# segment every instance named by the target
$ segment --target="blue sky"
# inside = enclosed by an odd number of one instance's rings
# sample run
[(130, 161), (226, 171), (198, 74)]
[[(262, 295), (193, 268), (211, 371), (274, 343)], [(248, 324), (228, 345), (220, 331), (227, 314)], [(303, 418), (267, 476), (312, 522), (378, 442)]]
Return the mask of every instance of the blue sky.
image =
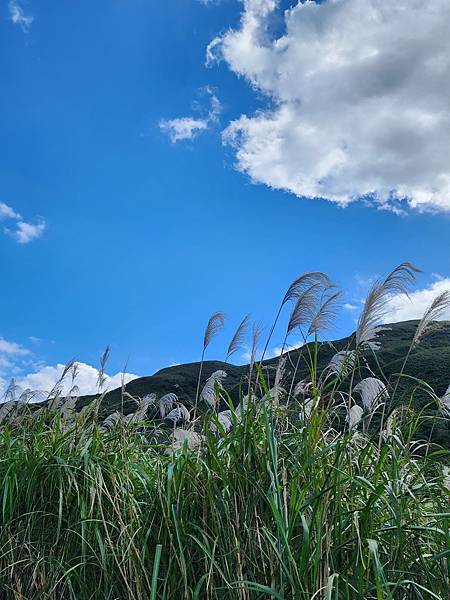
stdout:
[[(370, 281), (406, 259), (425, 270), (418, 280), (418, 307), (398, 307), (396, 318), (414, 316), (432, 291), (450, 282), (450, 177), (441, 164), (448, 151), (448, 113), (438, 105), (446, 90), (432, 67), (420, 102), (411, 100), (413, 90), (421, 83), (407, 66), (423, 55), (428, 63), (448, 48), (435, 42), (441, 26), (428, 14), (429, 46), (408, 47), (394, 29), (389, 57), (364, 69), (373, 75), (352, 95), (345, 84), (362, 78), (339, 65), (310, 83), (308, 72), (322, 73), (331, 38), (319, 39), (317, 21), (332, 30), (333, 20), (350, 28), (333, 57), (358, 50), (358, 27), (351, 26), (354, 0), (341, 0), (342, 13), (325, 14), (328, 2), (316, 6), (314, 15), (299, 10), (288, 15), (271, 0), (224, 1), (220, 2), (127, 0), (0, 2), (0, 139), (0, 274), (3, 287), (0, 302), (0, 382), (43, 371), (51, 378), (54, 366), (74, 358), (94, 367), (106, 343), (112, 348), (107, 372), (114, 374), (123, 369), (141, 376), (173, 363), (199, 359), (204, 325), (213, 310), (227, 313), (227, 331), (211, 346), (210, 357), (222, 358), (234, 328), (247, 312), (268, 325), (289, 282), (306, 270), (324, 270), (346, 291), (345, 302), (358, 308)], [(330, 337), (351, 333), (358, 311), (344, 307)], [(402, 0), (413, 26), (419, 22), (414, 0)], [(371, 40), (382, 49), (384, 31), (374, 21)], [(395, 73), (389, 72), (392, 57), (401, 45)], [(274, 44), (284, 32), (283, 48), (274, 51)], [(213, 39), (209, 64), (205, 66), (206, 49)], [(274, 337), (274, 347), (284, 338), (282, 328)], [(365, 89), (378, 86), (369, 103)], [(303, 65), (305, 39), (311, 52)], [(395, 27), (397, 15), (387, 15), (391, 27)], [(448, 72), (448, 62), (441, 66), (440, 76)], [(393, 97), (400, 113), (395, 119)]]

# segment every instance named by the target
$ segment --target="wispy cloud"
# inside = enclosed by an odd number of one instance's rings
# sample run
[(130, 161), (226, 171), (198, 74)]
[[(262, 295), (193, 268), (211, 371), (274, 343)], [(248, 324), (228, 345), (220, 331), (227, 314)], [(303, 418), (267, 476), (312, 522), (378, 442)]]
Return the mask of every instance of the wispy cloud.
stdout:
[(45, 231), (47, 226), (46, 222), (42, 217), (35, 223), (24, 220), (21, 215), (12, 207), (6, 203), (0, 202), (0, 220), (9, 221), (13, 221), (13, 223), (7, 227), (2, 228), (4, 232), (20, 244), (25, 245), (41, 237)]
[(18, 0), (10, 0), (8, 6), (9, 11), (10, 19), (13, 23), (21, 28), (23, 32), (28, 33), (32, 24), (34, 20), (33, 16), (25, 13), (23, 9)]
[(9, 341), (1, 337), (0, 338), (0, 354), (6, 354), (11, 355), (22, 356), (30, 354), (30, 351), (19, 344), (15, 342)]
[(358, 306), (355, 305), (351, 303), (345, 303), (343, 306), (343, 308), (347, 310), (354, 311), (358, 309)]
[(12, 377), (19, 370), (20, 372), (20, 366), (27, 362), (29, 360), (31, 353), (28, 349), (13, 341), (7, 340), (0, 336), (0, 401), (1, 403), (2, 389), (6, 389), (6, 381), (5, 377)]
[(194, 138), (201, 132), (208, 128), (208, 119), (195, 119), (191, 117), (184, 117), (168, 120), (162, 120), (159, 125), (161, 130), (167, 134), (172, 142), (173, 143), (183, 140), (189, 140)]
[(18, 221), (13, 229), (5, 228), (5, 232), (16, 240), (20, 244), (27, 244), (41, 237), (46, 229), (47, 226), (45, 220), (41, 219), (38, 223), (33, 223), (22, 221)]
[(21, 215), (15, 211), (12, 207), (4, 203), (0, 202), (0, 219), (21, 219)]
[[(159, 122), (159, 126), (161, 130), (168, 135), (172, 143), (184, 140), (190, 140), (198, 136), (201, 132), (205, 131), (213, 124), (217, 122), (222, 108), (219, 100), (211, 88), (207, 87), (202, 91), (209, 96), (209, 110), (205, 116), (197, 118), (191, 116), (171, 119), (164, 119)], [(194, 107), (201, 111), (203, 110), (197, 102)]]

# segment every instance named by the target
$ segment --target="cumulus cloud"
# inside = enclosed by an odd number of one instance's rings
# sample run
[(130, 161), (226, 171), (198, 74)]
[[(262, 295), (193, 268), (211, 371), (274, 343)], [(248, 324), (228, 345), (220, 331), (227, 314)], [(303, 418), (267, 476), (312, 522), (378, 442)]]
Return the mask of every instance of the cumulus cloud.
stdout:
[(8, 6), (10, 18), (13, 23), (18, 26), (26, 33), (28, 32), (34, 20), (34, 16), (25, 13), (18, 0), (10, 0)]
[[(235, 149), (237, 168), (248, 175), (252, 181), (311, 198), (324, 198), (344, 206), (360, 197), (378, 206), (397, 209), (400, 203), (418, 210), (450, 210), (450, 112), (448, 102), (450, 94), (450, 38), (448, 31), (450, 4), (447, 0), (435, 0), (426, 4), (421, 0), (328, 0), (324, 2), (300, 1), (280, 15), (278, 0), (245, 0), (240, 26), (213, 40), (207, 50), (207, 61), (224, 60), (234, 73), (245, 78), (267, 101), (266, 108), (251, 115), (242, 115), (230, 123), (223, 135), (224, 142)], [(283, 32), (274, 35), (280, 29), (273, 19), (283, 18)]]
[(221, 103), (217, 97), (210, 88), (206, 88), (205, 91), (209, 98), (210, 107), (208, 112), (203, 118), (185, 117), (170, 119), (164, 119), (159, 122), (159, 126), (161, 130), (168, 135), (172, 143), (184, 140), (191, 140), (207, 129), (213, 124), (217, 122), (221, 109)]
[[(52, 366), (46, 365), (31, 373), (16, 379), (16, 384), (21, 390), (30, 389), (34, 391), (42, 391), (47, 392), (51, 391), (61, 378), (65, 367), (62, 363)], [(77, 387), (80, 395), (94, 394), (98, 392), (98, 369), (92, 366), (82, 362), (77, 362), (77, 375), (73, 384), (71, 377), (66, 377), (61, 384), (61, 394), (68, 394), (75, 383)], [(111, 390), (121, 386), (122, 382), (122, 376), (126, 384), (139, 376), (131, 373), (118, 373), (114, 375), (105, 375), (105, 383), (102, 390)]]
[[(409, 298), (404, 295), (395, 296), (388, 302), (388, 313), (385, 319), (386, 323), (417, 319), (421, 319), (425, 311), (436, 297), (444, 291), (450, 291), (450, 278), (439, 278), (426, 287), (409, 294)], [(450, 320), (450, 308), (441, 317), (442, 320)]]
[(15, 239), (20, 244), (27, 244), (41, 237), (46, 229), (46, 222), (42, 219), (37, 223), (33, 223), (22, 221), (18, 221), (13, 229), (5, 228), (5, 232)]
[[(29, 349), (16, 342), (8, 340), (0, 336), (0, 403), (8, 386), (8, 382), (14, 377), (17, 389), (21, 391), (29, 388), (33, 391), (47, 393), (52, 390), (60, 380), (65, 368), (65, 364), (48, 365), (37, 362), (36, 357)], [(97, 368), (83, 362), (76, 362), (76, 377), (73, 383), (69, 373), (59, 386), (63, 394), (69, 393), (73, 385), (77, 385), (79, 395), (98, 393), (97, 381), (99, 372)], [(108, 374), (104, 375), (105, 382), (102, 390), (110, 390), (122, 386), (122, 376), (125, 384), (140, 376), (132, 373), (117, 373), (112, 375)], [(33, 343), (39, 338), (29, 338)], [(37, 399), (41, 399), (42, 394), (37, 396)]]

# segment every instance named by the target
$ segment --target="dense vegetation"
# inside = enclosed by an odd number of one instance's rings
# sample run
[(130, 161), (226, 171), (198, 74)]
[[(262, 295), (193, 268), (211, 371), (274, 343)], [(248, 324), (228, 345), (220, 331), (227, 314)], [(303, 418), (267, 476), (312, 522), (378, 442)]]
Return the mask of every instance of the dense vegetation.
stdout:
[[(237, 390), (220, 368), (212, 372), (209, 364), (196, 365), (198, 380), (190, 391), (190, 401), (180, 401), (169, 388), (138, 397), (131, 384), (117, 396), (102, 394), (94, 398), (60, 397), (57, 386), (39, 409), (11, 402), (0, 409), (0, 511), (0, 587), (5, 599), (243, 599), (446, 599), (450, 597), (450, 529), (448, 452), (434, 441), (435, 430), (446, 430), (450, 405), (446, 382), (439, 381), (436, 391), (413, 373), (419, 350), (426, 355), (448, 325), (436, 326), (434, 319), (450, 300), (443, 295), (419, 323), (400, 325), (410, 336), (408, 347), (401, 357), (396, 348), (386, 349), (383, 342), (389, 333), (377, 331), (386, 296), (405, 287), (414, 270), (404, 264), (373, 287), (353, 337), (334, 346), (316, 342), (321, 329), (331, 315), (334, 292), (322, 274), (308, 274), (291, 285), (280, 308), (292, 301), (291, 322), (313, 340), (299, 351), (268, 363), (254, 361), (240, 373)], [(215, 313), (205, 332), (204, 351), (220, 326), (221, 314)], [(390, 375), (378, 359), (391, 351)], [(74, 373), (75, 365), (68, 366), (65, 378)]]
[[(440, 321), (431, 323), (427, 337), (411, 352), (403, 373), (415, 379), (401, 378), (396, 395), (396, 403), (407, 403), (411, 400), (418, 411), (426, 404), (428, 415), (438, 415), (438, 407), (435, 403), (429, 404), (429, 395), (423, 386), (416, 385), (416, 379), (426, 382), (438, 396), (442, 396), (450, 382), (450, 321)], [(366, 352), (366, 360), (371, 370), (381, 375), (386, 382), (394, 382), (396, 374), (401, 371), (403, 362), (410, 346), (419, 322), (415, 321), (390, 324), (376, 336), (379, 347), (375, 357), (371, 352)], [(133, 397), (143, 397), (151, 392), (161, 395), (171, 392), (176, 393), (180, 401), (187, 406), (191, 406), (195, 397), (199, 367), (199, 363), (189, 363), (166, 368), (151, 376), (139, 378), (127, 384), (126, 391)], [(242, 380), (248, 376), (248, 366), (238, 366), (222, 361), (206, 361), (203, 366), (203, 372), (205, 379), (218, 370), (226, 370), (227, 376), (222, 384), (236, 406), (239, 402), (239, 396)], [(286, 352), (288, 359), (286, 365), (286, 379), (292, 378), (295, 384), (309, 376), (310, 367), (307, 347)], [(105, 416), (116, 410), (123, 410), (126, 415), (135, 409), (135, 403), (130, 399), (123, 396), (121, 389), (115, 389), (103, 395), (100, 410), (101, 414)], [(335, 353), (352, 346), (354, 342), (354, 336), (335, 341), (318, 343), (320, 347), (317, 357), (317, 368), (320, 372), (325, 368)], [(422, 435), (427, 436), (427, 427), (432, 433), (435, 441), (450, 447), (450, 427), (446, 420), (439, 419), (434, 421), (432, 429), (429, 421), (422, 424)], [(278, 359), (274, 358), (261, 362), (266, 378), (277, 368)], [(79, 399), (78, 404), (80, 408), (93, 400), (94, 396), (86, 396)], [(371, 373), (365, 366), (361, 364), (357, 376), (361, 378)], [(299, 363), (296, 371), (293, 367)]]

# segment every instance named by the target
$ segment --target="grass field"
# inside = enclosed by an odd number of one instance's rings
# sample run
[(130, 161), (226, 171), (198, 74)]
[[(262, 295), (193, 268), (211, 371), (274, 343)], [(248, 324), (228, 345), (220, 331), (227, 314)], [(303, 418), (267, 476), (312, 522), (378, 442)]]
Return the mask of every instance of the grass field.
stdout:
[[(236, 407), (221, 386), (219, 376), (205, 384), (199, 373), (199, 391), (186, 415), (166, 397), (138, 399), (134, 418), (118, 415), (107, 424), (98, 416), (101, 396), (79, 414), (74, 409), (74, 398), (59, 398), (56, 391), (42, 408), (23, 407), (4, 416), (0, 433), (0, 588), (5, 599), (243, 599), (450, 599), (450, 485), (447, 469), (448, 451), (419, 436), (425, 421), (430, 430), (428, 411), (395, 403), (396, 380), (384, 382), (376, 377), (357, 378), (367, 351), (375, 352), (372, 340), (388, 286), (392, 275), (375, 285), (375, 300), (369, 298), (359, 323), (354, 348), (339, 353), (323, 371), (317, 370), (320, 326), (306, 328), (314, 340), (305, 350), (310, 372), (308, 379), (294, 386), (284, 379), (287, 357), (281, 357), (270, 379), (253, 359)], [(433, 420), (447, 420), (448, 397), (439, 398), (424, 382), (414, 381), (440, 413)], [(330, 297), (317, 287), (305, 287), (321, 297), (318, 307), (302, 304), (311, 323)], [(432, 311), (417, 327), (421, 337), (437, 312)], [(299, 319), (298, 305), (305, 288), (294, 299), (294, 316)], [(223, 403), (229, 404), (226, 412), (218, 409)], [(206, 329), (204, 351), (210, 340)], [(316, 286), (314, 279), (301, 285)]]

